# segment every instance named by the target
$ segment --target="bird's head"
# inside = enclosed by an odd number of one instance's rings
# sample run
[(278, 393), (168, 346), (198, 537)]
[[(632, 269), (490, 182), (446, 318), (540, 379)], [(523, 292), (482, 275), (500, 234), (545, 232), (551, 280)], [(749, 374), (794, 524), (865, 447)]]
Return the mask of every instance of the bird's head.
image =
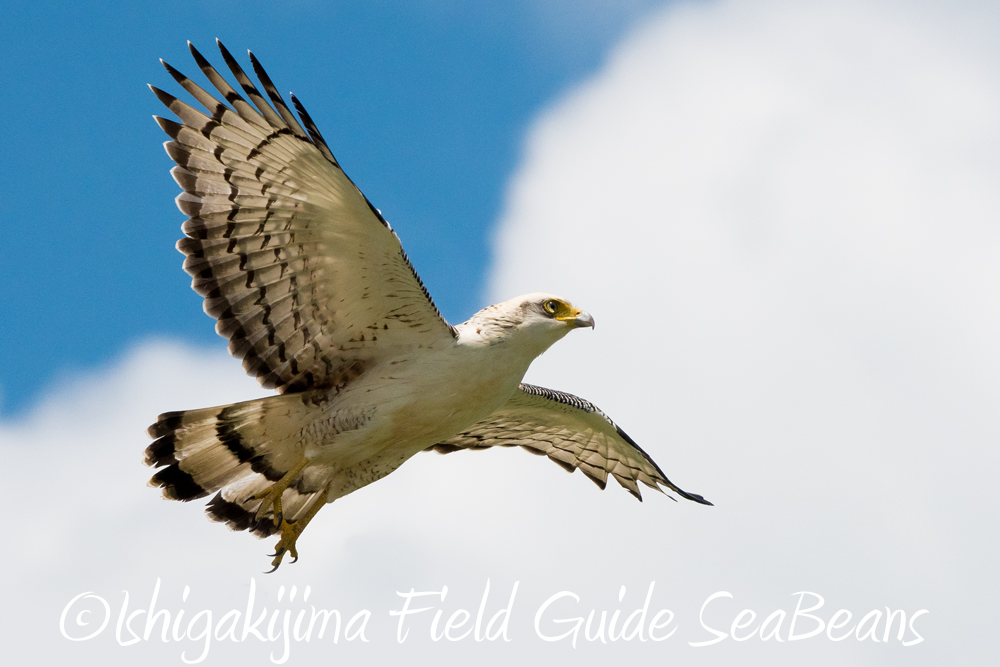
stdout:
[(572, 306), (570, 302), (560, 297), (545, 293), (533, 293), (513, 298), (482, 310), (461, 326), (464, 330), (488, 343), (516, 339), (537, 350), (536, 355), (542, 352), (573, 329), (583, 327), (595, 327), (594, 318), (588, 313)]
[(550, 294), (537, 293), (517, 298), (513, 301), (519, 301), (520, 309), (525, 316), (521, 324), (548, 331), (558, 331), (560, 337), (572, 329), (583, 327), (595, 328), (595, 321), (589, 313), (574, 307), (566, 300)]

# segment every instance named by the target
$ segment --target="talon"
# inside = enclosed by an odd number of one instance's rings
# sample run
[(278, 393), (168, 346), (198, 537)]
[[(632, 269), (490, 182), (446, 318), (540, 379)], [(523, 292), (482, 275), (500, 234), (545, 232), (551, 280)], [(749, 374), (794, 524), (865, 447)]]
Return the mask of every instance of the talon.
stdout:
[(273, 568), (264, 574), (270, 574), (277, 570), (281, 563), (285, 550), (282, 548), (276, 548), (276, 553), (272, 555), (276, 557), (274, 559), (272, 562)]
[(292, 563), (297, 562), (298, 558), (296, 547), (296, 541), (313, 517), (325, 503), (329, 490), (329, 484), (317, 497), (304, 515), (294, 522), (289, 522), (282, 517), (279, 524), (281, 536), (275, 548), (274, 558), (272, 562), (273, 568), (268, 574), (278, 569), (285, 553), (291, 553)]
[(275, 546), (275, 553), (271, 554), (274, 558), (272, 562), (273, 568), (271, 572), (275, 571), (281, 563), (285, 553), (290, 553), (293, 558), (293, 564), (298, 558), (295, 543), (304, 526), (299, 526), (297, 524), (290, 523), (282, 519), (281, 524), (281, 537), (279, 541)]

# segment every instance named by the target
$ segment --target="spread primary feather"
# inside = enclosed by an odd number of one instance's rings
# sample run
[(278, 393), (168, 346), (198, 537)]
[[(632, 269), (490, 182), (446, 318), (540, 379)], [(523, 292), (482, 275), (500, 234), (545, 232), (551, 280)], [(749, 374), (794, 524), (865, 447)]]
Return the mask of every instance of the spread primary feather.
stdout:
[(679, 490), (642, 449), (595, 406), (576, 396), (520, 383), (531, 361), (574, 328), (593, 325), (593, 318), (553, 295), (536, 292), (486, 308), (456, 327), (448, 324), (434, 304), (389, 224), (347, 177), (298, 99), (292, 98), (300, 119), (291, 112), (252, 53), (250, 58), (266, 99), (220, 42), (221, 53), (246, 97), (241, 96), (192, 45), (192, 54), (219, 97), (164, 63), (169, 73), (206, 111), (201, 111), (156, 88), (152, 91), (182, 122), (155, 118), (170, 138), (165, 149), (177, 165), (170, 171), (182, 190), (176, 205), (188, 216), (178, 248), (185, 256), (184, 268), (233, 354), (264, 387), (277, 389), (279, 395), (227, 406), (165, 413), (150, 428), (146, 464), (160, 468), (151, 481), (168, 499), (189, 500), (216, 493), (206, 509), (212, 518), (262, 536), (282, 532), (274, 566), (286, 551), (296, 555), (295, 538), (321, 506), (385, 476), (422, 450), (444, 451), (515, 445), (546, 456), (570, 471), (579, 468), (603, 489), (609, 474), (641, 501), (638, 483), (709, 505), (701, 496)]

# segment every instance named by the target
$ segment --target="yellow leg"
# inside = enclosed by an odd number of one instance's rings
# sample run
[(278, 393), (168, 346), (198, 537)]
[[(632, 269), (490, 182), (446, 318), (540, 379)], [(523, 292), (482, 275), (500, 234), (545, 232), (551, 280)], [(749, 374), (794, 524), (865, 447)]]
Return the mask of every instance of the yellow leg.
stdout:
[(304, 468), (310, 463), (308, 458), (304, 457), (279, 480), (264, 490), (254, 495), (253, 499), (264, 499), (254, 516), (257, 521), (263, 518), (269, 508), (273, 508), (273, 519), (275, 526), (280, 525), (282, 517), (281, 497), (283, 493), (299, 475)]
[(329, 483), (313, 502), (306, 514), (299, 519), (292, 522), (281, 520), (281, 538), (275, 548), (274, 558), (272, 562), (273, 568), (268, 573), (274, 572), (278, 568), (285, 553), (290, 553), (293, 558), (292, 562), (296, 562), (298, 557), (296, 547), (296, 540), (314, 516), (326, 503), (330, 487)]

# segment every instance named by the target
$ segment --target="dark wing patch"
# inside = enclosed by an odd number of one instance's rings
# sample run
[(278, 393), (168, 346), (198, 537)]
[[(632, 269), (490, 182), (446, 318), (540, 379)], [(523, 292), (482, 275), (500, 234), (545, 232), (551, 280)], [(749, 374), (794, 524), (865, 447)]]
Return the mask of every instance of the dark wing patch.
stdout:
[(217, 319), (216, 331), (229, 340), (229, 350), (262, 385), (282, 393), (339, 386), (394, 351), (432, 343), (456, 335), (436, 307), (391, 227), (344, 173), (313, 122), (297, 99), (291, 98), (300, 118), (287, 106), (256, 57), (250, 55), (263, 95), (221, 42), (220, 51), (246, 97), (229, 84), (193, 46), (189, 47), (198, 65), (219, 96), (215, 96), (164, 62), (168, 72), (208, 113), (203, 112), (152, 86), (153, 93), (181, 120), (155, 119), (171, 139), (164, 146), (177, 165), (171, 173), (182, 189), (176, 204), (189, 218), (182, 227), (186, 237), (177, 243), (195, 290), (204, 297), (205, 312)]
[(590, 402), (571, 394), (521, 383), (519, 389), (507, 403), (488, 417), (455, 436), (430, 448), (441, 453), (448, 453), (463, 449), (482, 449), (494, 446), (519, 446), (533, 453), (547, 456), (562, 467), (571, 472), (578, 468), (601, 488), (605, 488), (608, 474), (638, 499), (642, 500), (637, 481), (659, 491), (663, 486), (690, 500), (707, 505), (712, 505), (700, 495), (686, 492), (672, 483), (647, 453), (643, 450), (603, 412)]

